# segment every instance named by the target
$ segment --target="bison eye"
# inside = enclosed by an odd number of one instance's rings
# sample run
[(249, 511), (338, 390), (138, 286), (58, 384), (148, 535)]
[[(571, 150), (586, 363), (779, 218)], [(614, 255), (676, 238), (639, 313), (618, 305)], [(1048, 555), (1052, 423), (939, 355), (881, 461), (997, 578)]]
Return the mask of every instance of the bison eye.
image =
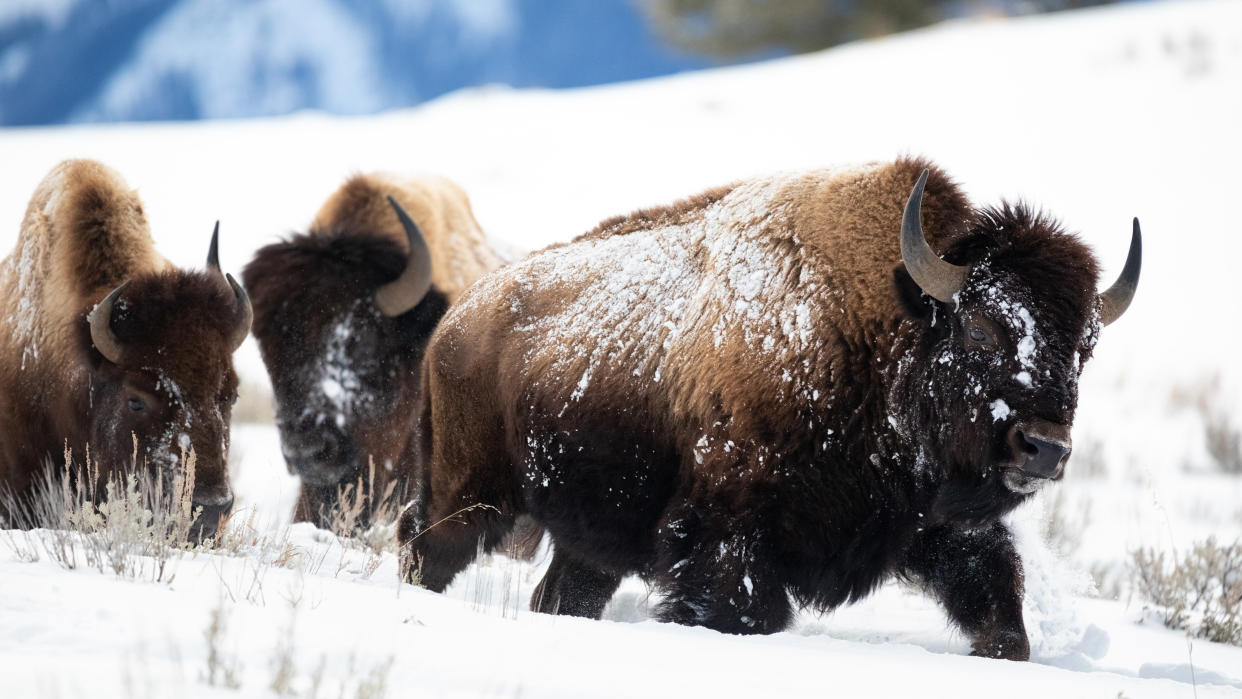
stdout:
[(136, 412), (142, 412), (146, 410), (146, 404), (140, 398), (134, 397), (130, 397), (128, 400), (128, 405), (131, 411)]
[(997, 344), (997, 340), (993, 333), (983, 325), (978, 323), (972, 323), (967, 326), (966, 333), (966, 340), (965, 344), (967, 348), (976, 348), (989, 349), (994, 348)]

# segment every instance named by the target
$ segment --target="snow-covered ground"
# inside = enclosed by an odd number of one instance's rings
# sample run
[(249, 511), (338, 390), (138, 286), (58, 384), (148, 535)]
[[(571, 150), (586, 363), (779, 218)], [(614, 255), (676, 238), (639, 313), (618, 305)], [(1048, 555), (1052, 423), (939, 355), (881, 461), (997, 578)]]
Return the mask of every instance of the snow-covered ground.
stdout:
[[(347, 119), (308, 114), (274, 120), (0, 131), (0, 250), (11, 250), (29, 194), (48, 169), (65, 157), (93, 157), (115, 166), (142, 194), (160, 249), (180, 265), (201, 265), (212, 223), (221, 219), (223, 267), (236, 272), (259, 246), (306, 225), (322, 200), (353, 170), (441, 172), (467, 187), (482, 225), (499, 240), (526, 249), (569, 238), (608, 216), (753, 174), (920, 154), (935, 158), (981, 202), (1020, 196), (1045, 206), (1095, 246), (1110, 280), (1124, 261), (1131, 216), (1140, 216), (1145, 234), (1144, 271), (1137, 298), (1124, 319), (1106, 329), (1082, 382), (1074, 461), (1055, 494), (1014, 515), (1028, 567), (1027, 621), (1035, 662), (1019, 664), (974, 659), (931, 601), (896, 586), (826, 617), (804, 614), (792, 631), (764, 638), (736, 637), (647, 621), (648, 590), (628, 580), (601, 623), (524, 612), (541, 566), (493, 558), (468, 569), (446, 596), (398, 585), (390, 555), (372, 573), (364, 553), (343, 549), (304, 525), (292, 529), (287, 566), (264, 565), (271, 555), (186, 557), (171, 583), (121, 581), (89, 570), (65, 572), (51, 562), (21, 563), (0, 540), (0, 696), (129, 696), (232, 695), (205, 680), (209, 644), (204, 636), (213, 609), (228, 618), (216, 648), (237, 668), (242, 695), (264, 695), (278, 672), (282, 644), (293, 643), (295, 688), (307, 696), (318, 673), (325, 697), (384, 676), (391, 696), (880, 695), (1193, 696), (1242, 696), (1242, 650), (1194, 640), (1150, 622), (1129, 587), (1125, 564), (1135, 546), (1178, 547), (1212, 534), (1228, 543), (1242, 536), (1242, 477), (1222, 474), (1209, 453), (1205, 424), (1241, 430), (1242, 389), (1235, 267), (1242, 259), (1242, 219), (1236, 214), (1242, 156), (1242, 2), (1146, 3), (1011, 21), (968, 21), (782, 61), (608, 87), (559, 92), (494, 88), (457, 93), (414, 110)], [(255, 508), (263, 537), (281, 539), (295, 491), (271, 425), (234, 427), (234, 483), (240, 507)], [(262, 391), (266, 375), (251, 341), (237, 359), (246, 384)], [(1041, 521), (1054, 510), (1062, 522), (1059, 558), (1040, 540)], [(1089, 569), (1106, 584), (1103, 598), (1089, 594)]]

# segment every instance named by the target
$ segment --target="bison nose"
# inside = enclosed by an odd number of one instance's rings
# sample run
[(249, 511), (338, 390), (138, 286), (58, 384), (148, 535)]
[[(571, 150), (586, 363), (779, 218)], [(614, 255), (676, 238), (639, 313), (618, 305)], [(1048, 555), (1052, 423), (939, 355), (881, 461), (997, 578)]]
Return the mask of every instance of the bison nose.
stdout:
[(1010, 428), (1009, 441), (1017, 457), (1019, 469), (1026, 475), (1039, 478), (1052, 479), (1058, 478), (1062, 474), (1064, 465), (1071, 451), (1071, 443), (1068, 426), (1041, 420), (1033, 420), (1015, 424)]
[(333, 460), (334, 456), (338, 450), (339, 439), (329, 431), (323, 430), (314, 430), (293, 434), (287, 434), (282, 440), (282, 451), (291, 473), (301, 473), (312, 468), (318, 463)]
[(347, 438), (330, 429), (320, 429), (312, 431), (287, 434), (282, 438), (282, 449), (290, 473), (301, 477), (304, 483), (317, 486), (332, 485), (338, 483), (348, 469), (352, 446)]
[(191, 541), (199, 541), (215, 535), (219, 529), (221, 521), (230, 513), (234, 502), (234, 497), (228, 486), (196, 487), (192, 501), (192, 507), (194, 511), (199, 513), (190, 530)]

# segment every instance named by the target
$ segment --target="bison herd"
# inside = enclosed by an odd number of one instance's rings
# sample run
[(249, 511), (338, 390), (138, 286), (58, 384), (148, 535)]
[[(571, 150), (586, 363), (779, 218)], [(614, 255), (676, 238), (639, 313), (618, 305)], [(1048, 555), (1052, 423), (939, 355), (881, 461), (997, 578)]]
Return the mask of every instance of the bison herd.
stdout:
[(554, 554), (530, 604), (537, 611), (598, 618), (624, 575), (638, 574), (661, 592), (656, 618), (734, 633), (771, 633), (785, 628), (798, 606), (824, 610), (862, 598), (890, 577), (912, 581), (937, 599), (980, 656), (1026, 660), (1030, 652), (1022, 615), (1023, 567), (1002, 516), (1064, 473), (1080, 377), (1101, 329), (1124, 313), (1136, 290), (1142, 255), (1137, 219), (1124, 271), (1098, 294), (1098, 263), (1089, 249), (1053, 219), (1024, 205), (975, 206), (941, 169), (920, 158), (856, 168), (820, 170), (744, 181), (605, 221), (577, 239), (508, 262), (490, 246), (462, 189), (443, 178), (360, 175), (350, 179), (318, 210), (308, 231), (260, 249), (237, 281), (219, 268), (213, 232), (205, 271), (179, 270), (156, 252), (140, 199), (113, 170), (93, 161), (66, 161), (49, 172), (30, 200), (14, 252), (0, 265), (0, 288), (10, 304), (0, 320), (0, 485), (26, 503), (40, 472), (64, 454), (87, 454), (103, 468), (173, 474), (192, 452), (197, 538), (211, 537), (233, 504), (227, 471), (230, 415), (238, 385), (231, 354), (252, 331), (272, 381), (282, 452), (302, 488), (294, 517), (324, 525), (346, 486), (362, 487), (366, 522), (381, 494), (405, 505), (398, 522), (401, 578), (441, 592), (474, 558), (524, 529), (527, 543), (546, 531)]

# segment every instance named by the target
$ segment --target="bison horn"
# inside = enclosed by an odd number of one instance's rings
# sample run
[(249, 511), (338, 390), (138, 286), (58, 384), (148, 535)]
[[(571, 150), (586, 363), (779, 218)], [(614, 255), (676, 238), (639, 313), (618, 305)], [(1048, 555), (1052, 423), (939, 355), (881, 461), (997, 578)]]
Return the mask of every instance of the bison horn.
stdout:
[(218, 247), (219, 221), (217, 221), (212, 235), (207, 258), (207, 266), (209, 270), (221, 275), (233, 291), (238, 310), (237, 315), (238, 319), (229, 337), (230, 349), (235, 351), (245, 339), (249, 333), (253, 317), (253, 311), (251, 303), (245, 290), (231, 275), (223, 273), (219, 264)]
[(395, 211), (405, 230), (409, 244), (409, 250), (406, 266), (400, 277), (378, 289), (375, 294), (376, 305), (385, 316), (392, 317), (398, 316), (412, 309), (425, 297), (431, 286), (431, 259), (429, 250), (425, 240), (415, 223), (392, 196), (387, 196), (388, 201)]
[(914, 187), (907, 202), (903, 216), (900, 242), (902, 259), (911, 277), (924, 292), (942, 302), (948, 303), (963, 286), (971, 267), (944, 262), (928, 245), (921, 224), (921, 208), (923, 191), (929, 174), (928, 170), (924, 169)]
[(226, 274), (225, 278), (233, 291), (238, 309), (238, 319), (229, 339), (231, 349), (236, 350), (246, 338), (252, 325), (253, 313), (252, 305), (244, 288), (235, 280), (231, 274)]
[(129, 282), (127, 280), (111, 291), (93, 310), (88, 317), (92, 342), (103, 357), (114, 364), (120, 364), (123, 354), (123, 346), (111, 328), (111, 320), (114, 303)]
[(1136, 217), (1133, 221), (1133, 230), (1129, 251), (1123, 270), (1115, 282), (1106, 290), (1099, 295), (1100, 303), (1100, 322), (1106, 326), (1117, 320), (1128, 308), (1135, 294), (1141, 270), (1142, 244), (1139, 220)]
[(207, 268), (212, 271), (221, 272), (218, 255), (218, 245), (219, 221), (216, 221), (209, 247), (207, 258)]

